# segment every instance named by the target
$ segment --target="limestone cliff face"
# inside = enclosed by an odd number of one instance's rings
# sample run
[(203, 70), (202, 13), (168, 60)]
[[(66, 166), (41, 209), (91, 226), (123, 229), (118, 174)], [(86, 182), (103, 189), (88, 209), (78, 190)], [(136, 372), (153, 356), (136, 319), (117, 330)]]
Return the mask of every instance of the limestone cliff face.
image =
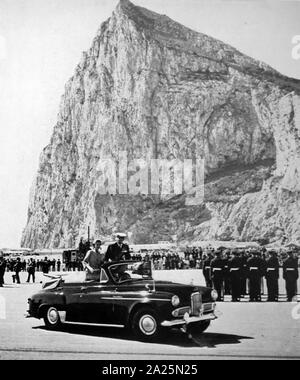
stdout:
[[(126, 0), (122, 0), (109, 20), (102, 24), (88, 52), (84, 53), (74, 75), (67, 84), (62, 99), (58, 119), (50, 143), (41, 154), (39, 170), (32, 191), (28, 214), (28, 222), (22, 237), (22, 245), (30, 247), (62, 247), (75, 245), (80, 237), (86, 235), (88, 224), (94, 236), (109, 236), (117, 229), (132, 231), (135, 243), (144, 243), (168, 239), (176, 233), (179, 241), (191, 241), (207, 239), (230, 239), (251, 240), (264, 237), (275, 241), (285, 235), (290, 240), (300, 240), (300, 82), (283, 76), (271, 68), (240, 53), (232, 47), (205, 35), (197, 33), (169, 19), (134, 5)], [(204, 157), (206, 178), (205, 203), (195, 207), (185, 206), (186, 195), (169, 197), (134, 195), (101, 195), (98, 190), (99, 173), (97, 168), (101, 159), (112, 156), (117, 161), (121, 151), (126, 151), (129, 159), (183, 159)]]

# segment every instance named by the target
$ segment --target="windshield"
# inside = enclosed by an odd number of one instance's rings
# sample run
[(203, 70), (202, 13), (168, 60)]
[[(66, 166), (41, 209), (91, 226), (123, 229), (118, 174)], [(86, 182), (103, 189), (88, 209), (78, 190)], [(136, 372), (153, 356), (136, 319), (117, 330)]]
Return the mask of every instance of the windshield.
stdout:
[(54, 278), (52, 279), (47, 281), (43, 283), (42, 288), (45, 289), (49, 290), (54, 289), (58, 287), (61, 281), (61, 278)]
[(152, 279), (151, 266), (151, 262), (137, 262), (133, 263), (120, 263), (112, 265), (108, 268), (113, 279), (116, 283), (120, 283), (140, 280), (147, 279)]

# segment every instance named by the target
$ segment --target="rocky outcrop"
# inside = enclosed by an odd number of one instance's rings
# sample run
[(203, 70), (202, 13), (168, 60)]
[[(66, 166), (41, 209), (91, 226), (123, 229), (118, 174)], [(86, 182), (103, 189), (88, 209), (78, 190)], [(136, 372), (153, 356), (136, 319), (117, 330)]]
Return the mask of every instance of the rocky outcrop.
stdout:
[[(85, 53), (73, 76), (67, 84), (62, 98), (58, 119), (50, 143), (42, 152), (39, 169), (31, 194), (27, 225), (22, 236), (22, 245), (30, 247), (57, 247), (74, 246), (90, 225), (93, 236), (109, 236), (118, 229), (132, 231), (132, 239), (137, 243), (155, 242), (159, 240), (168, 240), (175, 234), (180, 242), (210, 239), (223, 239), (253, 240), (259, 238), (278, 240), (284, 235), (290, 240), (300, 240), (300, 81), (285, 77), (268, 66), (243, 55), (235, 49), (206, 35), (195, 32), (165, 17), (136, 6), (126, 0), (122, 0), (109, 20), (102, 24), (89, 50)], [(118, 162), (120, 152), (126, 151), (129, 160), (136, 159), (205, 159), (205, 203), (194, 206), (186, 206), (186, 194), (166, 197), (157, 195), (102, 195), (99, 191), (99, 164), (104, 158), (111, 157)]]

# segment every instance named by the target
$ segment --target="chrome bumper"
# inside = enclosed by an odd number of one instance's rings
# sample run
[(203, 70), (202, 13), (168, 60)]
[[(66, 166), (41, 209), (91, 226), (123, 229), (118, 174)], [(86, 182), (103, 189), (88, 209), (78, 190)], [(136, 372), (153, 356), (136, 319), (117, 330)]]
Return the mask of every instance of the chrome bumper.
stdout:
[[(59, 312), (60, 319), (62, 323), (65, 323), (66, 321), (66, 312), (64, 311), (59, 311), (58, 314)], [(28, 311), (24, 314), (24, 318), (39, 318), (36, 316), (32, 316), (34, 315), (30, 314), (30, 311)]]
[(187, 325), (191, 323), (195, 323), (203, 321), (212, 320), (214, 320), (218, 318), (218, 316), (216, 312), (213, 312), (208, 314), (197, 316), (192, 316), (186, 315), (181, 319), (177, 319), (169, 321), (163, 321), (161, 324), (161, 326), (166, 327), (170, 327), (183, 325)]
[[(204, 321), (208, 321), (217, 319), (222, 313), (218, 310), (216, 310), (216, 302), (210, 303), (205, 303), (201, 305), (198, 315), (193, 315), (190, 308), (183, 308), (175, 310), (172, 314), (177, 319), (163, 321), (161, 324), (164, 327), (183, 326), (183, 327), (188, 325), (192, 323), (196, 323)], [(177, 311), (183, 313), (184, 309), (186, 309), (185, 313), (179, 316), (175, 315)]]

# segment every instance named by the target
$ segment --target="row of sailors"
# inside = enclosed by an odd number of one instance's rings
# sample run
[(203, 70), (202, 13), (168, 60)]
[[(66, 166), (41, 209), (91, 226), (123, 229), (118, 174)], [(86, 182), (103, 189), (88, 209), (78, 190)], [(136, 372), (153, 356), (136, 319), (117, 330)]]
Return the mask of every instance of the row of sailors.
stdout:
[[(268, 302), (277, 302), (279, 297), (279, 270), (280, 266), (276, 251), (270, 251), (267, 259), (262, 259), (260, 251), (253, 251), (251, 257), (241, 256), (238, 251), (233, 251), (231, 258), (222, 258), (222, 251), (215, 251), (215, 257), (209, 254), (204, 261), (203, 268), (203, 273), (208, 287), (213, 287), (218, 291), (219, 297), (219, 301), (223, 301), (226, 294), (232, 294), (232, 302), (238, 302), (247, 292), (247, 278), (249, 288), (250, 302), (261, 302), (261, 286), (263, 277), (266, 278), (268, 297)], [(297, 294), (297, 281), (299, 277), (298, 260), (294, 255), (292, 251), (288, 251), (288, 258), (283, 261), (283, 277), (286, 283), (287, 299), (290, 303)]]

